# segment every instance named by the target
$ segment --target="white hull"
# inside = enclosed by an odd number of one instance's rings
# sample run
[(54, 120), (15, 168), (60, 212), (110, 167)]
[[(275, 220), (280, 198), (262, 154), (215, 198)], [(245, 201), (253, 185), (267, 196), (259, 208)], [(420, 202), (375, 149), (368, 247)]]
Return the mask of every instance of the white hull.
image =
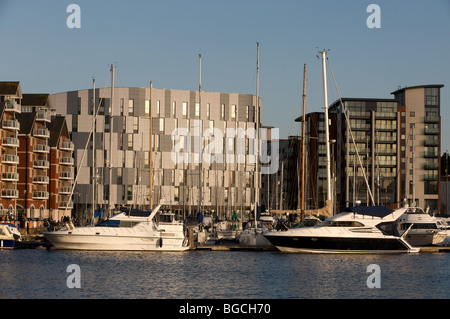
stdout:
[(175, 221), (169, 222), (161, 222), (156, 224), (153, 218), (158, 210), (156, 208), (149, 217), (131, 216), (124, 213), (116, 215), (98, 226), (86, 227), (73, 227), (73, 225), (68, 225), (67, 229), (43, 233), (54, 249), (75, 250), (98, 250), (121, 251), (184, 251), (189, 249), (185, 235), (183, 225)]
[(131, 236), (109, 235), (88, 235), (58, 234), (47, 234), (46, 237), (52, 245), (54, 249), (73, 250), (93, 250), (116, 251), (184, 251), (190, 248), (187, 246), (183, 246), (184, 238), (157, 237), (145, 236)]
[(423, 230), (419, 232), (415, 232), (412, 229), (405, 238), (411, 246), (417, 246), (441, 245), (446, 240), (447, 236), (446, 232), (444, 231)]

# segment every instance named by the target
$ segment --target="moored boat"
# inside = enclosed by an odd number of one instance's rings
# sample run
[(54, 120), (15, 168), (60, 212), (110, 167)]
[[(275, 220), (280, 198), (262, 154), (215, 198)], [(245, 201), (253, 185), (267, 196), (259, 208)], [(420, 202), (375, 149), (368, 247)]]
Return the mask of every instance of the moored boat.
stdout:
[(380, 206), (357, 206), (359, 207), (348, 208), (341, 213), (331, 217), (320, 224), (313, 227), (295, 228), (284, 231), (272, 231), (263, 235), (282, 252), (327, 253), (402, 253), (419, 252), (420, 248), (412, 247), (404, 238), (408, 231), (408, 229), (402, 237), (398, 232), (396, 224), (397, 219), (405, 212), (406, 208), (401, 208), (393, 211)]
[(13, 224), (7, 223), (0, 223), (0, 250), (7, 249), (14, 249), (17, 241), (21, 241), (21, 237), (20, 233), (17, 228)]
[(408, 243), (414, 246), (421, 246), (440, 245), (447, 239), (447, 233), (443, 224), (427, 213), (420, 207), (407, 207), (406, 212), (399, 218), (399, 227), (400, 231), (403, 231), (411, 227), (411, 228), (405, 238)]
[(146, 211), (133, 210), (121, 212), (101, 223), (95, 226), (83, 227), (75, 227), (69, 223), (65, 229), (43, 233), (54, 249), (83, 250), (137, 251), (141, 250), (148, 251), (184, 251), (189, 249), (185, 233), (183, 223), (174, 220), (174, 214), (165, 215), (161, 214), (159, 223), (155, 221), (155, 217), (161, 205), (150, 212)]

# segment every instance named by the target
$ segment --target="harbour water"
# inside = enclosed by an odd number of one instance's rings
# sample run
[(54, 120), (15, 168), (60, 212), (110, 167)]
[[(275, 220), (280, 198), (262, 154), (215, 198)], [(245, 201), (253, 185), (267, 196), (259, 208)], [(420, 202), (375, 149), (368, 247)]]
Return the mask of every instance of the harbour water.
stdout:
[[(41, 249), (0, 251), (0, 298), (53, 299), (79, 298), (84, 299), (242, 299), (333, 299), (337, 298), (366, 299), (417, 299), (421, 298), (450, 299), (450, 253), (431, 253), (386, 255), (360, 255), (342, 254), (336, 255), (286, 254), (275, 251), (256, 252), (252, 251), (192, 251), (179, 253), (58, 251)], [(379, 288), (368, 288), (368, 279), (373, 273), (367, 267), (374, 264), (379, 266)], [(69, 265), (79, 265), (79, 288), (69, 288), (68, 279), (73, 273), (68, 269)]]

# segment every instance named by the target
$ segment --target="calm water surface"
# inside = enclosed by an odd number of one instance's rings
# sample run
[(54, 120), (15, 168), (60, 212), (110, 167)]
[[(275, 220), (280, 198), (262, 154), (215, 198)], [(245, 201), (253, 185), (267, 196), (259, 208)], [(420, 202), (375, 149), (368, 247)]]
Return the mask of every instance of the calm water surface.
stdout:
[[(179, 253), (129, 252), (80, 252), (36, 249), (28, 250), (0, 251), (0, 298), (134, 298), (195, 299), (206, 298), (243, 299), (340, 298), (450, 298), (450, 254), (442, 253), (438, 254), (382, 255), (329, 255), (287, 254), (276, 252), (258, 252), (236, 251), (228, 252), (194, 251)], [(367, 267), (372, 264), (379, 264), (381, 272), (381, 288), (368, 289), (367, 278), (372, 274), (367, 272)], [(66, 271), (70, 264), (79, 264), (81, 276), (81, 288), (67, 288), (67, 278), (72, 274)]]

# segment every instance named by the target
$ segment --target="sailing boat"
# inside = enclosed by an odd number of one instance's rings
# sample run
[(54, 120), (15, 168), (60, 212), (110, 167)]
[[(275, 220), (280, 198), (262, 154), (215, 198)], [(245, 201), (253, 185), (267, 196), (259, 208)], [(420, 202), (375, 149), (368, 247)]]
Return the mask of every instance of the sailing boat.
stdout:
[[(263, 235), (282, 252), (325, 253), (400, 253), (419, 252), (418, 248), (412, 247), (404, 238), (411, 227), (402, 235), (399, 234), (396, 225), (397, 219), (405, 212), (407, 208), (400, 208), (394, 211), (380, 206), (356, 207), (346, 209), (341, 213), (331, 217), (315, 227), (291, 228), (286, 231), (271, 231)], [(326, 50), (322, 52), (325, 124), (327, 163), (327, 202), (331, 200), (331, 194), (329, 132), (326, 78)], [(332, 205), (328, 204), (323, 210), (324, 212)]]
[[(156, 220), (156, 214), (160, 211), (161, 203), (156, 208), (151, 211), (143, 211), (135, 209), (122, 211), (96, 226), (76, 227), (71, 223), (67, 224), (66, 228), (56, 231), (44, 232), (44, 235), (54, 249), (77, 250), (97, 250), (120, 251), (137, 251), (141, 250), (150, 251), (184, 251), (189, 249), (187, 239), (185, 235), (184, 226), (181, 222), (175, 221), (173, 214), (165, 215), (161, 214), (158, 223)], [(152, 182), (152, 172), (150, 169), (150, 179)], [(95, 126), (93, 124), (93, 128), (90, 133), (91, 135)], [(111, 201), (108, 206), (112, 207)], [(81, 161), (83, 162), (85, 152)], [(111, 104), (110, 115), (112, 110)], [(87, 148), (86, 143), (85, 153)]]
[(256, 147), (256, 158), (254, 187), (255, 189), (254, 221), (250, 221), (245, 229), (236, 237), (236, 241), (241, 245), (250, 246), (272, 246), (272, 243), (263, 236), (263, 233), (269, 231), (272, 227), (274, 222), (273, 218), (269, 216), (265, 220), (261, 220), (260, 216), (259, 197), (259, 170), (258, 166), (259, 160), (259, 125), (260, 121), (259, 114), (260, 116), (259, 105), (259, 43), (257, 43), (257, 67), (256, 112), (256, 139), (255, 143)]

